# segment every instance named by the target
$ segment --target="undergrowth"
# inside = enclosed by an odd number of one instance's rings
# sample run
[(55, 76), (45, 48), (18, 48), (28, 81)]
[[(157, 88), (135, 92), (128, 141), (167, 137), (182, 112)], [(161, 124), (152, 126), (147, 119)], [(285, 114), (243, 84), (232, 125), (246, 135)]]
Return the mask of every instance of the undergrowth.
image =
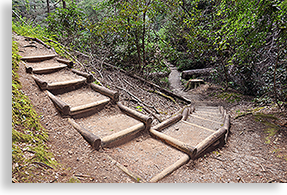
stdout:
[(36, 175), (40, 175), (39, 172), (42, 168), (39, 164), (47, 167), (56, 168), (59, 164), (55, 160), (53, 154), (49, 152), (46, 141), (48, 140), (48, 136), (47, 132), (43, 127), (40, 122), (39, 116), (34, 109), (33, 106), (28, 98), (22, 91), (18, 73), (17, 72), (19, 68), (19, 63), (21, 56), (18, 55), (18, 47), (16, 42), (12, 40), (12, 182), (29, 182), (33, 181), (36, 177)]

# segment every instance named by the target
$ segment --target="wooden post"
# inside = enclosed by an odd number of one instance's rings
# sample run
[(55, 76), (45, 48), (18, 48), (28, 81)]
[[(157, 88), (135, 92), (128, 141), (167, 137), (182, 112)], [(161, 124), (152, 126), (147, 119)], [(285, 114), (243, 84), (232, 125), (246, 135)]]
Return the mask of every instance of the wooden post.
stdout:
[(73, 119), (69, 118), (68, 121), (83, 137), (94, 149), (99, 150), (101, 145), (101, 139), (97, 136), (87, 130), (76, 123)]
[(188, 107), (184, 109), (182, 115), (182, 117), (183, 115), (182, 120), (186, 121), (188, 117), (190, 112), (190, 107), (189, 109)]
[(65, 115), (69, 115), (70, 113), (70, 109), (69, 105), (68, 105), (64, 102), (62, 101), (58, 98), (48, 91), (46, 91), (47, 94), (52, 101), (61, 112)]
[(90, 85), (92, 89), (96, 90), (95, 91), (100, 93), (109, 97), (113, 100), (114, 104), (116, 102), (118, 102), (119, 98), (119, 92), (112, 90), (109, 89), (95, 84), (93, 83), (90, 84)]

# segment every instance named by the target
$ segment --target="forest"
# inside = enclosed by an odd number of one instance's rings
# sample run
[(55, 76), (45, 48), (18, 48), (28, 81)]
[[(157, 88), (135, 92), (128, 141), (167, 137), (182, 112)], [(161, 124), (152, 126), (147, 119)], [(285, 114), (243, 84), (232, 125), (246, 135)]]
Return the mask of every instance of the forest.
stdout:
[(242, 0), (96, 0), (13, 0), (13, 30), (17, 32), (23, 31), (32, 33), (39, 38), (51, 44), (59, 44), (63, 47), (78, 51), (81, 55), (87, 55), (95, 59), (86, 63), (91, 67), (96, 60), (113, 64), (123, 69), (145, 77), (154, 72), (168, 72), (169, 70), (164, 61), (168, 61), (177, 67), (179, 71), (195, 69), (210, 68), (215, 69), (209, 77), (214, 82), (222, 85), (225, 89), (232, 88), (244, 94), (254, 96), (256, 100), (262, 103), (268, 103), (275, 102), (279, 107), (286, 106), (287, 98), (287, 75), (286, 70), (287, 60), (287, 0), (258, 0), (254, 1)]

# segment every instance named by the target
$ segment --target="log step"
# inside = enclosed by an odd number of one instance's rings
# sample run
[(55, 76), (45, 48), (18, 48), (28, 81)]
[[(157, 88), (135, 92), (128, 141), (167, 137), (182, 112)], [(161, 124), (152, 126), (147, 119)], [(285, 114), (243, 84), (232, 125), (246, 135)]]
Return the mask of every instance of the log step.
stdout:
[(22, 57), (21, 60), (28, 62), (38, 62), (51, 59), (57, 56), (56, 54), (52, 54), (50, 55), (36, 56), (32, 56)]
[(70, 109), (70, 113), (68, 113), (72, 116), (82, 114), (96, 109), (100, 107), (102, 107), (109, 103), (110, 101), (110, 99), (109, 98), (102, 100), (98, 101), (83, 105), (75, 107), (71, 107)]
[(177, 169), (181, 166), (189, 161), (189, 156), (173, 147), (170, 146), (158, 140), (151, 137), (145, 138), (141, 136), (133, 140), (120, 146), (109, 149), (109, 156), (117, 162), (117, 165), (121, 165), (126, 168), (123, 171), (130, 175), (138, 176), (136, 178), (132, 177), (136, 182), (141, 182), (139, 181), (148, 182), (156, 182), (163, 178)]
[[(50, 82), (44, 76), (44, 79), (43, 79), (38, 76), (32, 75), (32, 77), (42, 90), (52, 90), (64, 88), (74, 87), (78, 85), (82, 85), (87, 82), (86, 81), (87, 79), (79, 76), (74, 78), (74, 77), (75, 76), (71, 75), (69, 80), (60, 81)], [(51, 73), (54, 74), (56, 73)], [(41, 76), (43, 76), (42, 74)]]
[(65, 64), (62, 65), (54, 66), (43, 68), (32, 68), (31, 73), (40, 74), (45, 74), (54, 72), (67, 67), (67, 65), (63, 65)]
[[(73, 116), (89, 112), (95, 110), (99, 110), (104, 107), (104, 106), (110, 102), (110, 98), (107, 97), (99, 93), (94, 91), (90, 88), (86, 86), (81, 88), (82, 89), (74, 90), (61, 94), (55, 95), (48, 91), (47, 92), (48, 95), (53, 102), (60, 111), (62, 114), (67, 115)], [(64, 110), (68, 105), (69, 109)], [(67, 106), (62, 106), (65, 105)]]
[(101, 138), (102, 142), (101, 147), (113, 147), (117, 145), (120, 145), (129, 141), (133, 138), (140, 132), (145, 130), (149, 127), (151, 122), (151, 118), (147, 116), (143, 115), (136, 115), (128, 114), (129, 110), (124, 112), (116, 105), (111, 105), (112, 112), (108, 115), (105, 114), (105, 110), (100, 111), (91, 115), (87, 117), (75, 118), (75, 120), (79, 125)]

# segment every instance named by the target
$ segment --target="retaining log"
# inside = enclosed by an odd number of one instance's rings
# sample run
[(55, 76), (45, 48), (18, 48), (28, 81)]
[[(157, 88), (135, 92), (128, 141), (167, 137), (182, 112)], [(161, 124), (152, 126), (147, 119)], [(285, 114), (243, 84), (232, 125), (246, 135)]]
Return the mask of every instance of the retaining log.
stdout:
[(52, 101), (61, 112), (65, 115), (69, 115), (70, 111), (70, 109), (69, 105), (68, 105), (64, 102), (62, 101), (58, 98), (48, 91), (46, 91), (47, 94)]
[(230, 124), (230, 116), (226, 114), (223, 127), (216, 131), (201, 142), (196, 146), (197, 150), (197, 153), (194, 158), (196, 158), (202, 154), (205, 150), (219, 140), (225, 136), (229, 130)]
[(119, 92), (112, 90), (109, 89), (98, 85), (93, 83), (90, 84), (90, 85), (93, 90), (95, 90), (95, 91), (107, 96), (111, 98), (113, 102), (118, 102), (119, 98)]
[(165, 177), (183, 165), (187, 163), (190, 159), (191, 158), (187, 155), (185, 155), (185, 156), (181, 158), (173, 164), (168, 167), (161, 172), (155, 176), (148, 182), (153, 183), (157, 182)]
[(56, 82), (48, 84), (48, 89), (50, 90), (62, 88), (69, 87), (77, 85), (84, 84), (86, 82), (86, 78), (80, 78), (82, 79), (68, 80), (69, 81)]
[(48, 89), (48, 83), (45, 81), (44, 81), (41, 79), (33, 75), (31, 75), (32, 77), (38, 85), (42, 90)]
[(22, 57), (21, 60), (29, 62), (37, 62), (46, 60), (51, 59), (57, 56), (56, 54), (50, 54), (52, 55), (37, 56), (32, 56)]
[(95, 79), (92, 74), (89, 74), (75, 69), (71, 69), (72, 71), (73, 72), (77, 74), (78, 75), (82, 76), (86, 78), (88, 83), (90, 83), (94, 81)]
[(83, 137), (94, 149), (99, 150), (101, 145), (101, 139), (97, 136), (87, 130), (76, 123), (73, 119), (69, 118), (68, 121)]
[[(38, 74), (42, 74), (54, 72), (60, 69), (67, 67), (67, 65), (57, 65), (59, 66), (47, 67), (43, 68), (39, 68), (35, 69), (31, 68), (31, 72)], [(26, 70), (27, 72), (27, 69)]]
[(83, 105), (70, 108), (70, 115), (76, 115), (86, 112), (90, 111), (99, 107), (102, 106), (107, 105), (105, 104), (109, 103), (110, 99), (109, 98), (107, 99), (102, 100), (95, 102), (94, 102), (87, 104)]
[(151, 126), (152, 120), (152, 118), (143, 114), (140, 113), (125, 106), (119, 102), (117, 104), (120, 109), (125, 113), (130, 116), (142, 122), (146, 125), (146, 130), (149, 130)]
[(103, 137), (102, 140), (102, 147), (111, 147), (112, 145), (119, 144), (116, 142), (120, 142), (123, 143), (130, 140), (129, 139), (129, 138), (139, 132), (145, 129), (145, 127), (144, 123), (140, 123), (138, 124), (133, 126), (126, 129), (113, 134), (108, 136)]
[(153, 130), (160, 131), (170, 126), (175, 123), (176, 123), (182, 119), (182, 115), (180, 114), (178, 114), (158, 124), (152, 128)]
[(56, 58), (57, 61), (61, 63), (63, 63), (67, 65), (68, 65), (69, 68), (72, 68), (73, 64), (74, 64), (73, 61), (66, 60), (64, 59)]
[(182, 75), (181, 76), (182, 78), (187, 80), (193, 77), (194, 76), (199, 76), (203, 75), (207, 76), (210, 75), (211, 72), (216, 71), (212, 68), (206, 68), (204, 69), (200, 69), (188, 70), (182, 71)]
[(192, 158), (196, 155), (197, 151), (198, 150), (194, 147), (184, 143), (176, 139), (165, 134), (160, 132), (153, 129), (151, 129), (150, 132), (153, 135), (157, 138), (170, 145), (178, 149), (187, 154)]

